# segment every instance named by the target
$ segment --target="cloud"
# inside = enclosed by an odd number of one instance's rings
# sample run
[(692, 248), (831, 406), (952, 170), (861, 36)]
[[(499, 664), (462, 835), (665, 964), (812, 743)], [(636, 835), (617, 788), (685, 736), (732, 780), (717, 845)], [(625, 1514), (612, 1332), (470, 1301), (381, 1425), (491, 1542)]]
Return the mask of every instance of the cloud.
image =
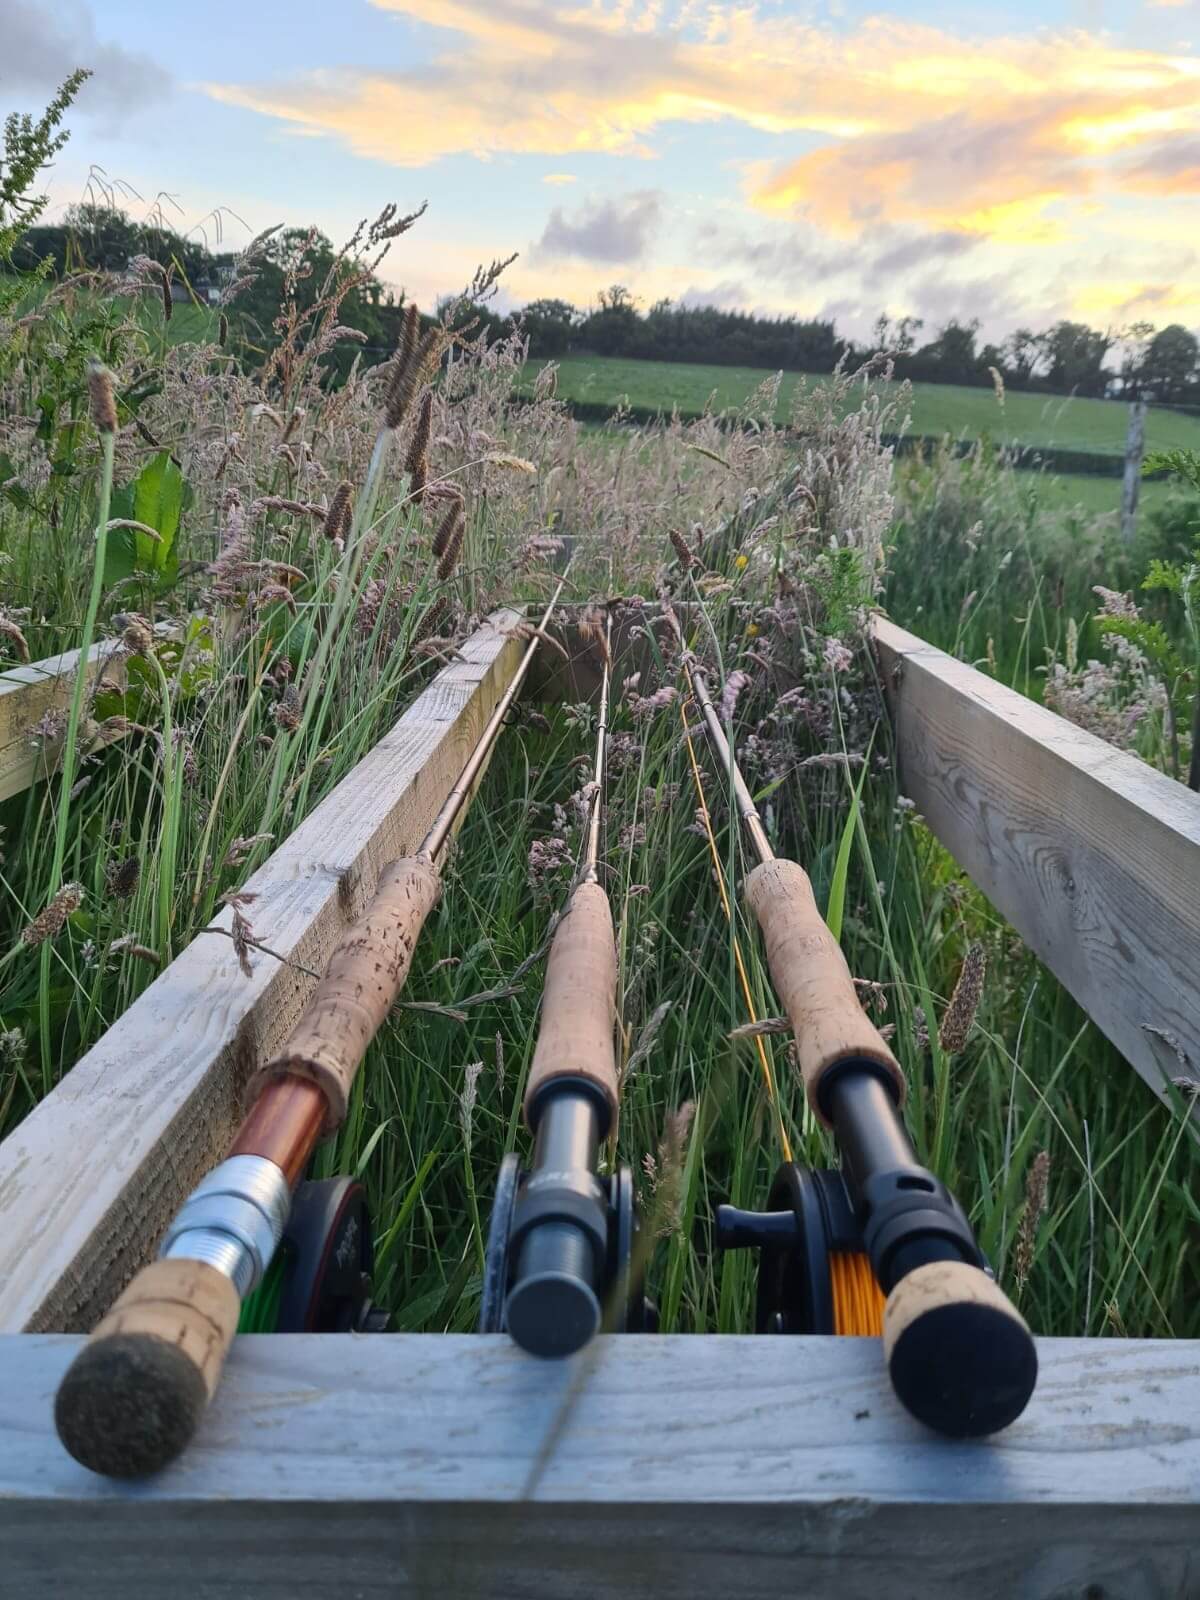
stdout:
[(569, 215), (560, 207), (554, 208), (535, 250), (538, 257), (575, 257), (598, 263), (615, 264), (637, 263), (645, 257), (662, 220), (663, 196), (657, 191), (647, 190), (610, 200), (589, 202)]
[(572, 174), (556, 173), (543, 175), (542, 183), (551, 186), (562, 186), (574, 184), (578, 181), (576, 176)]
[(145, 54), (99, 41), (89, 9), (78, 0), (0, 0), (0, 82), (10, 95), (15, 93), (25, 100), (47, 100), (70, 73), (80, 67), (91, 68), (93, 76), (80, 92), (77, 107), (113, 125), (160, 101), (168, 91), (172, 80), (164, 68)]
[[(733, 122), (787, 140), (799, 135), (822, 140), (817, 148), (749, 169), (747, 197), (756, 208), (800, 215), (848, 239), (886, 223), (976, 233), (1030, 244), (1056, 242), (1069, 227), (1071, 207), (1097, 196), (1144, 191), (1152, 175), (1138, 172), (1136, 156), (1169, 152), (1200, 134), (1200, 60), (1183, 55), (1122, 48), (1106, 37), (1078, 30), (976, 38), (897, 18), (868, 17), (851, 30), (817, 26), (753, 0), (666, 7), (657, 0), (598, 0), (566, 6), (547, 0), (373, 0), (377, 6), (431, 29), (432, 55), (424, 65), (403, 70), (326, 69), (273, 84), (217, 84), (209, 91), (224, 100), (339, 138), (360, 154), (415, 167), (454, 153), (572, 155), (587, 151), (647, 158), (661, 129), (682, 123)], [(1181, 168), (1164, 193), (1192, 192), (1191, 168)]]

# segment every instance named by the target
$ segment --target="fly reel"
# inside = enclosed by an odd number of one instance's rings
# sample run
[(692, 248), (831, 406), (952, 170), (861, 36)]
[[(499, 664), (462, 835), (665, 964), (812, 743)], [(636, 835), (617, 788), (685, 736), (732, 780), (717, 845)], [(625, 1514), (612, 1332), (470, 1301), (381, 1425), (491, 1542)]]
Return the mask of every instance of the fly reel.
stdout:
[(385, 1332), (390, 1314), (372, 1303), (373, 1241), (364, 1187), (356, 1181), (345, 1177), (302, 1182), (297, 1188), (280, 1245), (267, 1276), (242, 1307), (241, 1332), (321, 1333), (326, 1332)]
[[(530, 1187), (531, 1174), (522, 1172), (517, 1155), (509, 1153), (501, 1163), (485, 1249), (483, 1285), (478, 1331), (482, 1333), (510, 1332), (507, 1313), (510, 1294), (516, 1284), (523, 1246), (533, 1230), (558, 1223), (580, 1238), (582, 1249), (590, 1245), (596, 1274), (589, 1273), (599, 1305), (604, 1308), (606, 1331), (643, 1333), (657, 1330), (657, 1308), (644, 1295), (640, 1280), (635, 1280), (635, 1244), (638, 1232), (632, 1172), (623, 1166), (613, 1177), (591, 1179), (595, 1187), (592, 1204), (584, 1208), (568, 1190), (560, 1194), (549, 1185), (540, 1194)], [(552, 1296), (545, 1297), (546, 1317), (534, 1340), (520, 1342), (540, 1355), (559, 1355), (578, 1347), (577, 1334), (562, 1318), (563, 1302)], [(590, 1225), (581, 1226), (590, 1211)]]
[(756, 1332), (765, 1333), (880, 1336), (885, 1299), (871, 1261), (899, 1221), (924, 1223), (924, 1232), (940, 1234), (971, 1250), (971, 1262), (992, 1275), (955, 1200), (933, 1176), (918, 1169), (889, 1175), (891, 1192), (872, 1214), (856, 1203), (843, 1172), (785, 1163), (777, 1172), (765, 1212), (746, 1211), (728, 1204), (718, 1207), (717, 1242), (722, 1249), (757, 1248), (760, 1252), (756, 1307)]

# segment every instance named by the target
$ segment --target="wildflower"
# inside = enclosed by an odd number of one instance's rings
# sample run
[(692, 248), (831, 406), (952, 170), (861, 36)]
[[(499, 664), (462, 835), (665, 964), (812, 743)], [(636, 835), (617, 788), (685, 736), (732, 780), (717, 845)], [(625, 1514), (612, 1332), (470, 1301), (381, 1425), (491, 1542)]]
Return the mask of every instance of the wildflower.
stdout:
[(114, 622), (122, 628), (122, 645), (129, 654), (135, 656), (149, 656), (154, 642), (153, 632), (146, 618), (136, 613), (121, 613), (114, 617)]
[(853, 662), (853, 654), (841, 640), (832, 637), (826, 639), (824, 644), (823, 657), (826, 667), (833, 672), (843, 672), (849, 670)]
[(298, 688), (293, 684), (288, 684), (283, 693), (272, 709), (272, 714), (278, 726), (286, 731), (295, 731), (301, 725), (301, 702)]
[(1027, 1282), (1033, 1262), (1038, 1226), (1047, 1206), (1050, 1159), (1048, 1151), (1042, 1150), (1034, 1158), (1027, 1177), (1025, 1203), (1020, 1220), (1016, 1242), (1014, 1267), (1017, 1286), (1023, 1290)]
[(980, 1002), (986, 970), (986, 959), (983, 944), (973, 943), (969, 948), (939, 1030), (939, 1041), (942, 1049), (948, 1056), (960, 1052), (966, 1045)]
[(726, 723), (732, 722), (736, 708), (737, 701), (742, 691), (751, 679), (744, 671), (734, 670), (727, 677), (720, 700), (719, 711), (721, 720)]
[(0, 1030), (0, 1065), (17, 1066), (23, 1062), (26, 1052), (26, 1041), (23, 1031), (19, 1028)]
[(24, 944), (30, 947), (38, 946), (60, 934), (69, 918), (79, 907), (83, 898), (83, 885), (77, 882), (71, 882), (64, 885), (31, 923), (26, 926), (21, 936)]

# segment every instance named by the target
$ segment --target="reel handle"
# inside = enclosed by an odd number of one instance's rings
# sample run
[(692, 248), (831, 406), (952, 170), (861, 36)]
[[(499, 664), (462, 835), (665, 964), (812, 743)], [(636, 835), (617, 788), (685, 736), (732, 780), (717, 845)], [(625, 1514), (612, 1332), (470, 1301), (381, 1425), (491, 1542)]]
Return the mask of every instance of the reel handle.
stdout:
[(159, 1259), (140, 1271), (96, 1328), (64, 1376), (56, 1395), (55, 1422), (60, 1439), (73, 1458), (95, 1472), (125, 1480), (156, 1473), (177, 1457), (187, 1445), (216, 1389), (237, 1326), (241, 1302), (232, 1280), (205, 1263), (182, 1259)]
[(822, 1079), (830, 1069), (851, 1060), (870, 1063), (881, 1071), (891, 1085), (897, 1105), (902, 1104), (907, 1086), (897, 1059), (862, 1009), (845, 957), (818, 910), (809, 877), (798, 864), (781, 858), (763, 862), (747, 876), (745, 895), (762, 929), (771, 978), (792, 1026), (802, 1076), (810, 1106), (823, 1125), (832, 1125), (822, 1101)]

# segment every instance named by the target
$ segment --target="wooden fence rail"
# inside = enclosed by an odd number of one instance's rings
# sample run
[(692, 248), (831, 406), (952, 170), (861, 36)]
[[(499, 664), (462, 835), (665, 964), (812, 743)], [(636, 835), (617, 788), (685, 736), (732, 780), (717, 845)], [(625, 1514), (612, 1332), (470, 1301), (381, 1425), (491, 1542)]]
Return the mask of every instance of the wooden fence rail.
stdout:
[(1172, 1342), (1040, 1340), (1040, 1388), (1020, 1421), (993, 1440), (956, 1443), (928, 1434), (901, 1410), (888, 1385), (877, 1341), (859, 1338), (602, 1336), (578, 1365), (528, 1358), (503, 1335), (263, 1336), (238, 1339), (221, 1393), (187, 1456), (151, 1483), (128, 1486), (91, 1476), (64, 1453), (52, 1429), (50, 1397), (80, 1340), (45, 1336), (0, 1339), (0, 1529), (5, 1600), (81, 1595), (90, 1600), (157, 1600), (172, 1594), (226, 1600), (353, 1596), (360, 1600), (619, 1600), (877, 1600), (880, 1595), (939, 1600), (1194, 1600), (1200, 1589), (1200, 1345)]
[[(255, 936), (291, 964), (255, 953), (252, 978), (241, 976), (228, 938), (200, 934), (0, 1146), (0, 1331), (89, 1329), (152, 1250), (169, 1219), (204, 1172), (223, 1155), (241, 1109), (241, 1090), (252, 1068), (275, 1049), (295, 1023), (314, 982), (300, 968), (321, 971), (336, 938), (373, 892), (381, 866), (417, 847), (520, 659), (521, 643), (510, 631), (522, 614), (500, 610), (463, 647), (458, 660), (443, 670), (389, 732), (250, 879)], [(230, 927), (228, 909), (215, 924)]]
[[(24, 790), (47, 772), (47, 754), (31, 733), (45, 714), (64, 709), (69, 705), (82, 651), (74, 649), (52, 657), (0, 671), (0, 802)], [(117, 684), (125, 685), (124, 659), (118, 641), (109, 640), (96, 643), (89, 651), (86, 671), (89, 683), (104, 669)], [(176, 623), (162, 623), (155, 628), (160, 637), (169, 637), (176, 632)]]
[(873, 631), (898, 747), (901, 786), (940, 841), (1155, 1092), (1169, 1096), (1169, 1082), (1200, 1085), (1200, 795), (882, 618)]

